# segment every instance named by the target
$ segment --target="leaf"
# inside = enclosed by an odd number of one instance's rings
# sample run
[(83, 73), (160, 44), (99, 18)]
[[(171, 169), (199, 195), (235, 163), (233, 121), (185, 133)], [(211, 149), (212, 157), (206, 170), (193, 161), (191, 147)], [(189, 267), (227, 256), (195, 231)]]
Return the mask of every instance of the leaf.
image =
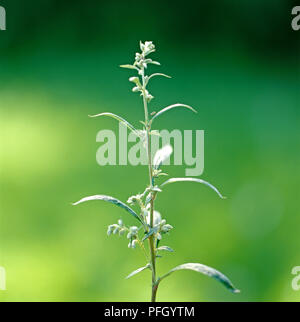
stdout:
[(234, 293), (239, 293), (240, 291), (234, 287), (231, 281), (224, 275), (220, 272), (215, 269), (205, 265), (197, 263), (185, 263), (187, 264), (183, 264), (176, 267), (171, 270), (160, 279), (161, 280), (176, 271), (181, 270), (192, 270), (203, 274), (213, 278), (220, 282), (228, 289)]
[(169, 158), (173, 151), (172, 147), (169, 145), (165, 145), (163, 148), (158, 150), (155, 155), (153, 159), (153, 168), (157, 170), (158, 170), (164, 161)]
[(149, 232), (143, 237), (142, 241), (144, 241), (149, 237), (155, 233), (156, 233), (156, 230), (152, 228), (150, 228)]
[(119, 200), (110, 196), (104, 195), (93, 195), (95, 196), (91, 196), (83, 198), (77, 202), (73, 203), (73, 205), (77, 205), (84, 202), (92, 200), (100, 200), (104, 201), (109, 202), (118, 206), (124, 209), (128, 212), (140, 222), (143, 224), (143, 223), (137, 214), (129, 207), (125, 204)]
[(153, 192), (162, 192), (162, 191), (157, 185), (151, 188), (149, 189)]
[(161, 73), (155, 73), (151, 75), (147, 78), (147, 84), (152, 77), (160, 76), (168, 78), (170, 78), (172, 77), (165, 74)]
[(133, 276), (143, 271), (148, 268), (150, 268), (150, 266), (148, 263), (146, 266), (139, 268), (131, 273), (125, 278), (128, 279)]
[(159, 246), (161, 247), (157, 248), (157, 250), (162, 251), (174, 252), (175, 251), (171, 248), (167, 246)]
[(166, 107), (161, 110), (155, 114), (152, 118), (150, 122), (152, 123), (154, 119), (166, 112), (174, 108), (179, 107), (183, 107), (188, 109), (194, 112), (195, 113), (197, 113), (197, 111), (190, 106), (185, 104), (183, 104), (177, 103), (179, 104), (174, 104)]
[(225, 199), (227, 198), (223, 196), (222, 195), (218, 190), (217, 188), (216, 188), (211, 184), (201, 179), (195, 178), (172, 178), (170, 179), (169, 179), (163, 183), (162, 182), (161, 187), (168, 184), (176, 182), (181, 182), (185, 181), (192, 182), (200, 183), (206, 185), (212, 189), (218, 194), (220, 198)]
[(128, 64), (124, 64), (126, 65), (120, 65), (121, 68), (134, 69), (138, 69), (136, 66)]
[(105, 112), (95, 115), (89, 115), (89, 117), (107, 116), (111, 117), (117, 120), (123, 124), (132, 131), (138, 136), (139, 136), (139, 134), (138, 130), (133, 127), (130, 123), (121, 117), (115, 114), (109, 112)]

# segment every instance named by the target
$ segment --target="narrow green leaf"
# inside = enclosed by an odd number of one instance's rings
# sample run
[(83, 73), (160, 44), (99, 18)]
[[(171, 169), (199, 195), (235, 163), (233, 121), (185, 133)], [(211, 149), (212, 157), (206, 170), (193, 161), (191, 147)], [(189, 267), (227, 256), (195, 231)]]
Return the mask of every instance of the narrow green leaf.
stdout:
[(135, 212), (135, 211), (119, 200), (110, 196), (104, 195), (93, 195), (95, 196), (91, 196), (83, 198), (77, 202), (73, 203), (73, 205), (77, 205), (84, 202), (94, 200), (100, 200), (108, 202), (116, 205), (124, 209), (128, 212), (140, 222), (143, 224), (143, 223), (139, 217)]
[(201, 179), (195, 178), (172, 178), (170, 179), (169, 179), (163, 183), (162, 182), (161, 187), (168, 184), (176, 182), (182, 182), (186, 181), (189, 182), (193, 182), (200, 183), (206, 185), (212, 189), (218, 194), (220, 198), (225, 199), (227, 198), (223, 196), (222, 195), (218, 190), (217, 188), (216, 188), (211, 184)]
[(155, 73), (153, 74), (148, 77), (147, 78), (147, 84), (152, 77), (160, 76), (168, 78), (170, 78), (172, 77), (165, 74), (161, 73)]
[(139, 268), (131, 273), (125, 278), (128, 279), (133, 276), (143, 271), (148, 268), (150, 268), (150, 266), (148, 263), (146, 266)]
[(197, 113), (197, 111), (190, 106), (189, 105), (183, 104), (177, 103), (179, 104), (174, 104), (166, 107), (161, 110), (155, 114), (152, 118), (150, 122), (152, 123), (154, 119), (166, 112), (174, 108), (181, 107), (187, 108), (188, 109), (194, 112), (195, 113)]
[(150, 228), (149, 232), (143, 237), (142, 241), (144, 241), (156, 232), (153, 228)]
[(111, 117), (117, 120), (123, 124), (132, 131), (138, 136), (139, 136), (139, 131), (136, 129), (127, 121), (123, 118), (115, 114), (109, 112), (105, 112), (95, 115), (89, 115), (89, 117), (93, 117), (106, 116)]
[(159, 246), (161, 247), (157, 248), (157, 250), (162, 251), (174, 252), (175, 251), (171, 248), (167, 246)]
[(162, 192), (162, 190), (157, 186), (152, 187), (154, 188), (150, 188), (150, 191), (155, 192)]
[(183, 264), (176, 267), (171, 270), (160, 279), (160, 281), (174, 272), (180, 270), (192, 270), (205, 275), (213, 278), (220, 282), (228, 289), (232, 292), (235, 293), (239, 293), (240, 291), (234, 287), (231, 281), (224, 275), (220, 272), (215, 269), (205, 265), (197, 263), (185, 263), (187, 264)]
[(136, 66), (128, 64), (124, 64), (126, 65), (120, 65), (121, 68), (134, 69), (138, 70), (136, 69), (138, 69)]

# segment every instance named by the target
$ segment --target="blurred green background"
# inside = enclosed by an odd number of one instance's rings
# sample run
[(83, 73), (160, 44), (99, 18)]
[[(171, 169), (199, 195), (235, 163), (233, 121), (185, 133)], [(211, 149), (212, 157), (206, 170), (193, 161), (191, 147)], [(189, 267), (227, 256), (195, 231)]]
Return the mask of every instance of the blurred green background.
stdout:
[[(7, 31), (0, 31), (0, 88), (1, 182), (0, 263), (7, 271), (7, 291), (0, 293), (0, 301), (146, 301), (150, 299), (150, 272), (144, 272), (129, 280), (123, 279), (127, 274), (144, 264), (143, 254), (138, 250), (128, 250), (126, 238), (106, 237), (107, 225), (114, 223), (120, 218), (132, 226), (135, 222), (121, 209), (102, 202), (93, 202), (74, 207), (70, 204), (85, 196), (96, 194), (112, 195), (124, 201), (131, 195), (143, 191), (148, 181), (146, 167), (120, 166), (99, 167), (95, 157), (99, 145), (94, 138), (100, 129), (118, 129), (118, 123), (110, 119), (89, 119), (86, 115), (109, 111), (121, 115), (137, 126), (144, 116), (139, 96), (130, 92), (131, 86), (127, 79), (133, 72), (120, 69), (119, 64), (132, 63), (140, 40), (153, 40), (158, 50), (152, 57), (161, 62), (161, 67), (153, 66), (150, 70), (170, 74), (172, 79), (155, 79), (150, 86), (155, 98), (151, 104), (151, 111), (176, 102), (188, 103), (200, 111), (197, 116), (179, 109), (163, 116), (156, 123), (157, 129), (205, 129), (205, 169), (202, 178), (216, 185), (228, 199), (222, 200), (207, 187), (190, 183), (177, 184), (166, 187), (156, 203), (158, 210), (175, 228), (163, 243), (175, 249), (175, 254), (166, 254), (158, 263), (159, 275), (183, 262), (199, 262), (215, 267), (227, 275), (242, 292), (238, 295), (231, 294), (214, 280), (186, 271), (176, 273), (161, 284), (158, 294), (159, 301), (299, 301), (300, 293), (291, 289), (292, 267), (300, 265), (299, 242), (300, 221), (299, 192), (300, 171), (299, 40), (300, 33), (291, 29), (291, 9), (297, 2), (288, 0), (250, 1), (155, 1), (147, 2), (125, 1), (74, 1), (42, 0), (38, 1), (4, 0), (0, 2), (7, 10)], [(183, 176), (185, 166), (164, 168), (172, 176)]]

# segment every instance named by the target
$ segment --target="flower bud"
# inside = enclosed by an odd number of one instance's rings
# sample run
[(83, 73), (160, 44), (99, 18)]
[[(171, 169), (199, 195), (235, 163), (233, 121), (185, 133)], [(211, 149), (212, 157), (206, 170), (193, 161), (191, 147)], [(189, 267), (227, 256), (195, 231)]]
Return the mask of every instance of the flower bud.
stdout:
[(129, 79), (130, 82), (138, 83), (139, 82), (139, 78), (135, 76), (131, 77)]
[(147, 93), (146, 98), (148, 102), (149, 102), (155, 97), (150, 94), (148, 94)]
[(172, 226), (168, 224), (167, 224), (163, 226), (162, 229), (163, 232), (169, 232), (172, 228), (173, 230), (173, 226)]
[(132, 88), (132, 92), (137, 92), (141, 89), (140, 88), (136, 86), (137, 87)]
[(121, 226), (123, 226), (123, 222), (120, 218), (118, 221), (118, 225)]
[(114, 227), (111, 225), (109, 227), (108, 225), (107, 235), (110, 236), (112, 234), (113, 230)]
[(136, 248), (137, 240), (133, 240), (132, 243), (132, 248)]
[(133, 234), (131, 235), (136, 235), (138, 232), (138, 227), (134, 226), (132, 226), (131, 228), (130, 226), (130, 232)]
[(164, 219), (163, 219), (160, 224), (162, 225), (162, 226), (166, 224), (166, 220)]

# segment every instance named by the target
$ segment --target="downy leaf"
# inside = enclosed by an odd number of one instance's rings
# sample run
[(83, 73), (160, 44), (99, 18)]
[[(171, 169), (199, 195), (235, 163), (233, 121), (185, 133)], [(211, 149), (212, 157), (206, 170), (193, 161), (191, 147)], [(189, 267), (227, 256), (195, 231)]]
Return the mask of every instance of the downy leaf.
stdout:
[(170, 179), (169, 179), (163, 183), (162, 182), (161, 187), (168, 184), (176, 182), (184, 182), (184, 181), (200, 183), (206, 185), (212, 189), (218, 194), (220, 198), (225, 199), (227, 198), (223, 196), (222, 195), (218, 190), (217, 188), (216, 188), (211, 184), (201, 179), (195, 178), (172, 178)]
[(190, 106), (189, 105), (183, 104), (177, 103), (179, 104), (174, 104), (166, 107), (161, 110), (155, 114), (152, 118), (150, 122), (152, 123), (154, 119), (166, 112), (174, 108), (181, 107), (187, 108), (188, 109), (194, 112), (195, 113), (197, 113), (197, 111)]
[(153, 168), (157, 170), (159, 169), (163, 162), (169, 158), (173, 151), (172, 147), (169, 145), (165, 145), (165, 146), (157, 151), (153, 159)]
[(128, 64), (124, 64), (126, 65), (120, 65), (121, 68), (134, 69), (138, 69), (136, 66)]
[(205, 265), (197, 263), (185, 263), (187, 264), (183, 264), (176, 267), (171, 270), (160, 279), (161, 280), (168, 276), (174, 272), (180, 270), (192, 270), (203, 274), (213, 278), (220, 282), (228, 289), (232, 292), (235, 293), (239, 293), (240, 291), (234, 287), (231, 281), (224, 275), (220, 272), (215, 269)]
[(91, 196), (83, 198), (77, 202), (73, 203), (73, 205), (77, 205), (84, 202), (92, 200), (100, 200), (108, 202), (116, 205), (124, 209), (128, 212), (140, 222), (143, 224), (143, 223), (139, 217), (135, 212), (135, 211), (119, 200), (110, 196), (104, 195), (93, 195), (95, 196)]
[(157, 248), (157, 250), (162, 251), (174, 252), (175, 251), (171, 248), (167, 246), (159, 246), (161, 247)]
[(132, 131), (138, 136), (139, 136), (139, 134), (138, 130), (133, 127), (130, 123), (121, 117), (115, 114), (109, 112), (105, 112), (95, 115), (89, 115), (89, 117), (109, 116), (119, 121), (120, 122)]
[(128, 279), (133, 276), (143, 271), (148, 268), (150, 268), (150, 266), (148, 263), (146, 266), (139, 268), (131, 273), (125, 278)]

